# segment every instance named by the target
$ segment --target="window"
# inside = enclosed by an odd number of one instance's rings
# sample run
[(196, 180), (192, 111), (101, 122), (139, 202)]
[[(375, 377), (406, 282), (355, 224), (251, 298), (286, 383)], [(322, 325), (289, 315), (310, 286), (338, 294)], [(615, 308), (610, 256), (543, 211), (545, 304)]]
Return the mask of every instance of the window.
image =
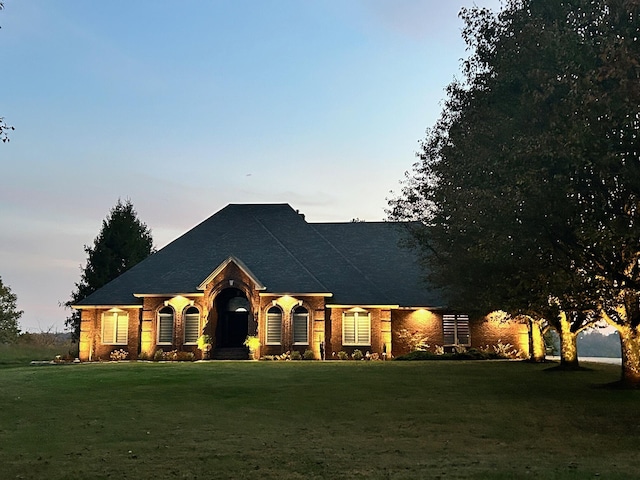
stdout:
[(184, 344), (196, 344), (200, 335), (200, 317), (198, 309), (194, 307), (191, 307), (186, 310), (184, 318)]
[(278, 307), (273, 307), (268, 310), (267, 315), (266, 338), (266, 345), (281, 345), (282, 316), (282, 312)]
[(165, 307), (159, 311), (158, 318), (158, 344), (173, 344), (173, 335), (174, 315), (172, 307)]
[(470, 332), (468, 315), (453, 315), (443, 315), (443, 322), (444, 344), (447, 345), (461, 345), (470, 346)]
[(128, 344), (128, 315), (126, 312), (118, 311), (113, 311), (103, 313), (102, 332), (102, 344)]
[(343, 314), (342, 331), (342, 341), (343, 345), (370, 345), (371, 341), (370, 334), (370, 314), (366, 312), (353, 311), (355, 312), (346, 312)]
[(307, 309), (303, 307), (297, 307), (293, 312), (293, 340), (294, 344), (301, 344), (308, 345), (308, 325), (309, 315)]

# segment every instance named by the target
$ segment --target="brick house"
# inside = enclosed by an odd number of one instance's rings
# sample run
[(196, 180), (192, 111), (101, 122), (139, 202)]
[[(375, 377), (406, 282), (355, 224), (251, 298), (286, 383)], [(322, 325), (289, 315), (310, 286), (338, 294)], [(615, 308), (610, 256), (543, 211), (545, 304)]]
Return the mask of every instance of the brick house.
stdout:
[(125, 349), (134, 360), (142, 353), (150, 357), (157, 349), (191, 351), (200, 356), (196, 341), (203, 334), (211, 335), (214, 359), (234, 351), (247, 358), (243, 345), (247, 336), (258, 336), (261, 346), (255, 356), (273, 355), (295, 350), (312, 350), (319, 359), (323, 349), (328, 360), (335, 352), (359, 349), (363, 352), (398, 355), (408, 352), (407, 333), (424, 335), (430, 345), (482, 347), (502, 341), (528, 352), (527, 326), (519, 323), (500, 323), (485, 318), (473, 319), (447, 310), (436, 291), (425, 287), (415, 253), (399, 245), (406, 230), (399, 224), (386, 222), (311, 223), (287, 204), (230, 204), (74, 306), (81, 311), (80, 360), (108, 359), (111, 351)]

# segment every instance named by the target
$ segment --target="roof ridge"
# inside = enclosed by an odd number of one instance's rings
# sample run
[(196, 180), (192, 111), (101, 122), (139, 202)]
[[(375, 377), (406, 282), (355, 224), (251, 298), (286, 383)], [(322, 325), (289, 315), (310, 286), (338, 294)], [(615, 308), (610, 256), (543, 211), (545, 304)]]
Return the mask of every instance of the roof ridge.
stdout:
[(291, 252), (269, 228), (262, 222), (261, 222), (259, 218), (254, 215), (253, 217), (256, 222), (279, 244), (294, 260), (301, 268), (305, 271), (323, 288), (328, 292), (332, 291), (326, 287), (298, 258)]

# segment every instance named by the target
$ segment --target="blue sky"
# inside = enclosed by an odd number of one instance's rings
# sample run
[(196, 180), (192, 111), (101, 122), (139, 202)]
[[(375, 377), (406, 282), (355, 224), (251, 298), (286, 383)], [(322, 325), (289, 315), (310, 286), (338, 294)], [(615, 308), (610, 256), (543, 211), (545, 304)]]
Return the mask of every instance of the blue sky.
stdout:
[[(387, 199), (414, 161), (419, 141), (438, 116), (446, 85), (460, 72), (460, 60), (466, 55), (457, 14), (462, 6), (473, 6), (473, 0), (185, 0), (177, 3), (161, 0), (6, 0), (0, 16), (0, 115), (15, 128), (9, 143), (0, 144), (0, 277), (18, 296), (22, 330), (62, 330), (68, 312), (57, 305), (67, 300), (86, 258), (83, 246), (93, 242), (106, 215), (119, 198), (131, 198), (141, 219), (151, 228), (156, 246), (160, 248), (229, 203), (286, 202), (307, 215), (308, 221), (382, 220)], [(498, 9), (500, 0), (476, 0), (477, 5)]]

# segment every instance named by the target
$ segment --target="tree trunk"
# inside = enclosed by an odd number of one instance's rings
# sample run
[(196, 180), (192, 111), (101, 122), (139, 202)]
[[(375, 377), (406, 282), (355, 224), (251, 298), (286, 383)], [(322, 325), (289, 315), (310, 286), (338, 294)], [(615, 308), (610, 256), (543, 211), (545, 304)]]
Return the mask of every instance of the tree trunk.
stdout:
[(559, 317), (561, 346), (560, 350), (561, 364), (561, 368), (568, 369), (578, 369), (579, 367), (577, 348), (577, 334), (571, 331), (571, 323), (565, 312), (561, 312)]
[(540, 363), (545, 361), (546, 349), (542, 332), (539, 322), (529, 318), (529, 341), (530, 361)]
[(616, 326), (620, 336), (622, 360), (622, 373), (621, 382), (624, 386), (636, 388), (640, 388), (640, 331), (638, 327), (624, 326), (626, 327)]

